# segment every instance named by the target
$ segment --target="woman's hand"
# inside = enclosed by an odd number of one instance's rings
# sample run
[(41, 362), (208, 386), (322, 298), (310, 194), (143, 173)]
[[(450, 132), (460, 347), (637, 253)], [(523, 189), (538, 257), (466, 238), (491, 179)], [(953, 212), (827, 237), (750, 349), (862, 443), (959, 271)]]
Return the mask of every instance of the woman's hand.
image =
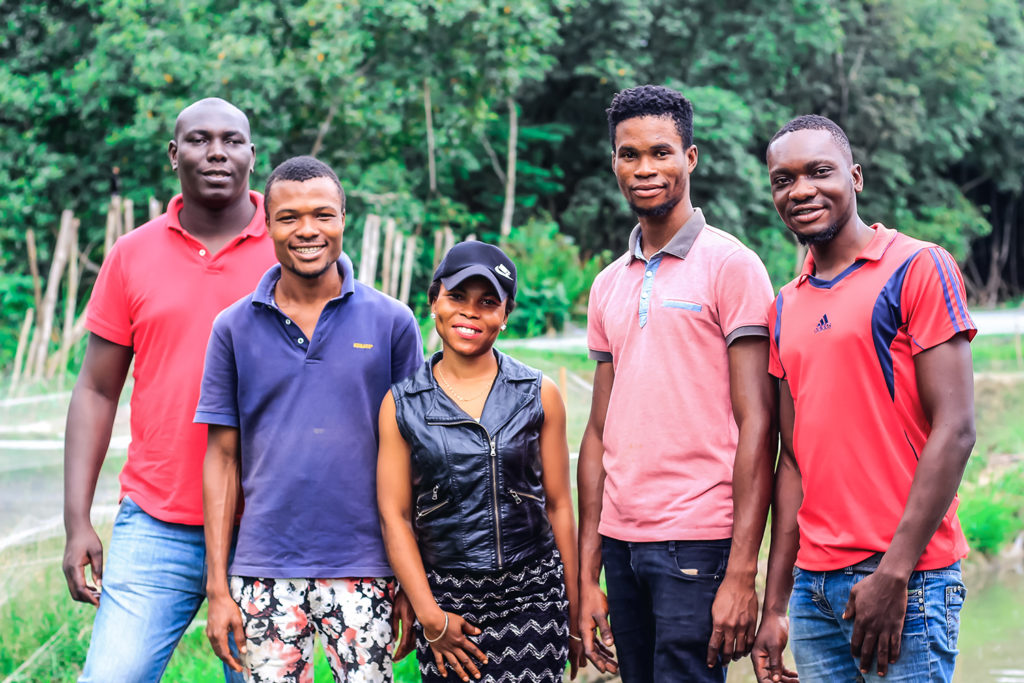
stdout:
[(481, 630), (458, 615), (450, 612), (444, 612), (443, 620), (439, 623), (427, 625), (423, 624), (425, 637), (428, 641), (434, 655), (435, 663), (443, 677), (447, 677), (447, 665), (463, 681), (470, 681), (470, 676), (478, 680), (481, 675), (473, 659), (483, 664), (487, 664), (487, 656), (467, 637), (481, 634)]
[[(584, 651), (583, 642), (581, 637), (575, 635), (570, 632), (569, 641), (569, 648), (568, 663), (570, 667), (570, 679), (573, 680), (576, 678), (578, 671), (586, 666), (587, 660)], [(570, 624), (575, 623), (570, 620)]]

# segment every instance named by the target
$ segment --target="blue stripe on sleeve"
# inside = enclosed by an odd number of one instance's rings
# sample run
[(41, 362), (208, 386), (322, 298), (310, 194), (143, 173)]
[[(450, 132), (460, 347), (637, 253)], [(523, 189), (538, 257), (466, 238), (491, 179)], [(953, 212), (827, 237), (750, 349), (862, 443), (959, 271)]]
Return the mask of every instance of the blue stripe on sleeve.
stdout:
[(786, 372), (782, 360), (780, 341), (781, 337), (781, 322), (783, 306), (783, 296), (781, 291), (776, 298), (775, 304), (776, 310), (776, 319), (773, 332), (774, 340), (779, 360), (780, 365), (783, 371), (783, 379), (786, 379)]
[(901, 306), (903, 285), (910, 266), (920, 252), (915, 252), (896, 269), (882, 288), (873, 307), (871, 322), (872, 335), (880, 369), (884, 378), (890, 397), (895, 400), (894, 362), (892, 355), (891, 346), (902, 323), (902, 313)]
[(947, 266), (950, 278), (950, 285), (955, 297), (956, 304), (960, 314), (961, 325), (963, 329), (973, 328), (974, 326), (967, 309), (966, 304), (963, 299), (959, 285), (959, 280), (956, 276), (958, 269), (950, 254), (942, 249), (941, 254)]
[(954, 310), (951, 297), (950, 286), (939, 257), (936, 253), (934, 249), (929, 249), (929, 253), (933, 261), (942, 286), (948, 313), (956, 332), (962, 331)]

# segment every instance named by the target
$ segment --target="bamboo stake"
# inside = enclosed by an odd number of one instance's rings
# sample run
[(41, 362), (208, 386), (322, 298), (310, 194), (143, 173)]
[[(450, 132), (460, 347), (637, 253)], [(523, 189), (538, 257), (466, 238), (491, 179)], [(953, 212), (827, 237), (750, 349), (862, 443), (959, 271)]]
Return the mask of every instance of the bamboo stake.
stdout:
[(396, 225), (394, 219), (389, 218), (385, 223), (384, 229), (385, 235), (382, 256), (382, 274), (381, 291), (389, 294), (391, 285), (392, 260), (391, 258), (394, 248)]
[(398, 299), (407, 304), (409, 302), (414, 259), (417, 248), (417, 238), (413, 235), (406, 237), (406, 242), (402, 272), (401, 285)]
[(379, 251), (379, 237), (381, 218), (375, 214), (368, 214), (364, 226), (362, 245), (361, 259), (358, 280), (372, 287), (375, 281)]
[(31, 308), (26, 311), (25, 317), (19, 335), (14, 362), (13, 373), (9, 390), (8, 395), (13, 396), (17, 390), (22, 374), (23, 365), (34, 318), (35, 309)]
[(445, 255), (455, 244), (455, 239), (454, 232), (451, 228), (446, 226), (444, 229), (445, 233), (445, 242), (444, 251)]
[(63, 390), (67, 372), (67, 365), (77, 306), (79, 275), (78, 252), (78, 238), (80, 222), (76, 217), (72, 222), (71, 236), (68, 243), (68, 263), (65, 293), (65, 307), (61, 343), (57, 353), (51, 358), (47, 368), (47, 378), (51, 377), (59, 370), (59, 390)]
[(41, 285), (38, 263), (38, 257), (35, 239), (34, 230), (28, 229), (26, 232), (26, 243), (28, 255), (30, 273), (32, 278), (34, 301), (35, 310), (40, 310), (42, 300)]
[(435, 271), (443, 255), (442, 250), (445, 238), (443, 229), (436, 229), (433, 234), (433, 262), (431, 272)]
[(121, 227), (121, 231), (119, 236), (123, 235), (135, 228), (134, 215), (134, 205), (133, 200), (125, 197), (123, 204), (124, 218)]
[(108, 208), (106, 223), (106, 229), (104, 243), (104, 259), (110, 251), (113, 245), (120, 233), (121, 209), (121, 199), (119, 195), (115, 194), (111, 196)]
[(149, 220), (153, 220), (159, 217), (163, 213), (162, 206), (158, 199), (152, 196), (149, 199), (148, 210)]
[(402, 262), (403, 250), (405, 244), (405, 240), (401, 234), (395, 234), (393, 242), (393, 254), (391, 255), (390, 274), (389, 284), (386, 293), (394, 298), (398, 298)]
[(31, 376), (36, 379), (42, 379), (52, 329), (57, 297), (63, 272), (68, 259), (68, 243), (70, 239), (74, 220), (73, 212), (69, 209), (62, 211), (60, 228), (48, 278), (38, 325), (34, 351), (30, 355)]

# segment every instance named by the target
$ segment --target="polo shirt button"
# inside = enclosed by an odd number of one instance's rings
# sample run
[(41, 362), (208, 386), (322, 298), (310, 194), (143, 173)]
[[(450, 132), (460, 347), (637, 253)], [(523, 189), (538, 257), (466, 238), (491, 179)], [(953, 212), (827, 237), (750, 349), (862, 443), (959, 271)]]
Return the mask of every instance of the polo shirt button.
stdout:
[(300, 337), (300, 338), (297, 339), (297, 343), (301, 345), (302, 344), (304, 343), (304, 339)]
[(654, 274), (653, 271), (646, 271), (646, 277), (653, 277)]
[(206, 251), (205, 249), (200, 249), (199, 252), (198, 252), (200, 256), (205, 256), (207, 252)]

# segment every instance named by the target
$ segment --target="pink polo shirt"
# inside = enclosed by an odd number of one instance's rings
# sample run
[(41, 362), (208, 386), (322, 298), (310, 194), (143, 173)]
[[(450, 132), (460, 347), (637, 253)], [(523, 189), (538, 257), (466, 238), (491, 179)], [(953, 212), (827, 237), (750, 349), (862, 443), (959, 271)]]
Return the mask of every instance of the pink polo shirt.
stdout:
[(591, 290), (588, 314), (588, 344), (592, 359), (613, 362), (615, 376), (603, 433), (605, 481), (600, 534), (625, 541), (705, 540), (731, 538), (733, 517), (732, 480), (738, 433), (732, 410), (727, 347), (741, 336), (768, 336), (767, 311), (774, 294), (766, 271), (756, 254), (731, 235), (706, 224), (700, 208), (664, 248), (646, 262), (639, 247), (640, 229), (637, 225), (630, 238), (630, 250), (598, 274)]
[(184, 201), (180, 195), (171, 200), (166, 213), (119, 238), (104, 262), (88, 304), (86, 327), (91, 332), (111, 342), (132, 348), (135, 354), (131, 406), (131, 440), (126, 463), (120, 475), (121, 497), (128, 496), (150, 515), (165, 522), (202, 525), (202, 464), (206, 448), (207, 426), (192, 423), (198, 399), (206, 349), (214, 318), (222, 309), (254, 290), (264, 272), (276, 262), (271, 240), (266, 229), (262, 194), (249, 192), (256, 211), (249, 225), (215, 255), (181, 226), (178, 216)]

